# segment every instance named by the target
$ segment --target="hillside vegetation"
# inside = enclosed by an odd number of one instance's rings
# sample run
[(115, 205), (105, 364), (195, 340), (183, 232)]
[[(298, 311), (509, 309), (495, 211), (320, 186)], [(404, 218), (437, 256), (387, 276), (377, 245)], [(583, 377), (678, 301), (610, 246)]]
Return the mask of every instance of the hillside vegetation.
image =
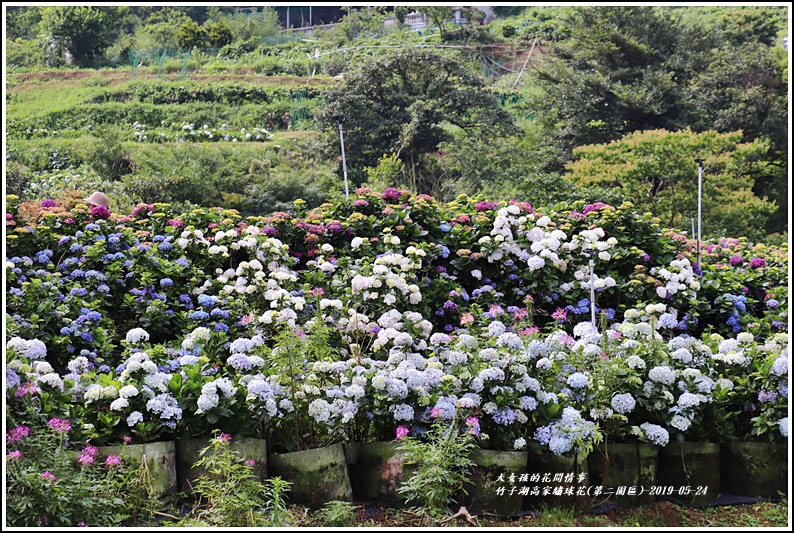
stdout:
[[(447, 201), (462, 193), (493, 200), (514, 198), (545, 206), (578, 201), (618, 204), (627, 199), (678, 230), (689, 230), (696, 199), (697, 158), (704, 159), (703, 235), (779, 241), (787, 230), (787, 55), (781, 44), (789, 15), (784, 7), (498, 7), (496, 19), (484, 26), (478, 10), (464, 10), (465, 24), (453, 23), (452, 9), (427, 9), (428, 27), (418, 32), (394, 21), (404, 19), (410, 8), (354, 8), (336, 25), (302, 37), (283, 33), (271, 7), (246, 15), (230, 7), (8, 7), (6, 111), (6, 191), (26, 200), (41, 200), (73, 191), (103, 190), (112, 196), (115, 210), (127, 212), (141, 201), (236, 208), (245, 216), (284, 210), (298, 197), (313, 207), (343, 195), (345, 173), (350, 187), (405, 188)], [(345, 140), (345, 165), (341, 156), (339, 121)]]

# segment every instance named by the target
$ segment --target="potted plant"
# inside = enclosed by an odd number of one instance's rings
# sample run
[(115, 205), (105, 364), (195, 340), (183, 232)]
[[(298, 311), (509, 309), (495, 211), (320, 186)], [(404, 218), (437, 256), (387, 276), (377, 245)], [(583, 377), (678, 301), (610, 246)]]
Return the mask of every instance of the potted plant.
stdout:
[(262, 372), (247, 382), (248, 397), (256, 412), (268, 417), (273, 430), (268, 465), (270, 476), (279, 476), (291, 483), (289, 497), (291, 501), (319, 507), (328, 500), (352, 500), (352, 491), (342, 442), (344, 438), (345, 428), (356, 412), (355, 402), (345, 397), (333, 380), (314, 369), (314, 364), (326, 358), (330, 361), (335, 360), (333, 348), (326, 341), (327, 330), (319, 325), (297, 334), (291, 327), (284, 326), (274, 339), (274, 345), (265, 356), (266, 365)]

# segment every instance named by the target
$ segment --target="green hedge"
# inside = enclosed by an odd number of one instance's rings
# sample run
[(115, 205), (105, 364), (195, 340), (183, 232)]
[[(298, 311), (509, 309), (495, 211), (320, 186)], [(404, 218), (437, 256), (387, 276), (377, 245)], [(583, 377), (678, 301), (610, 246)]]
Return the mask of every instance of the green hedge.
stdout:
[[(215, 127), (225, 123), (236, 128), (264, 127), (270, 129), (286, 129), (290, 124), (290, 119), (295, 109), (295, 102), (285, 99), (266, 104), (249, 104), (235, 106), (214, 102), (162, 105), (134, 102), (127, 103), (115, 102), (104, 104), (88, 104), (50, 112), (31, 119), (9, 120), (6, 125), (8, 137), (12, 139), (30, 139), (44, 137), (74, 137), (87, 134), (93, 129), (103, 124), (125, 125), (131, 128), (135, 122), (151, 126), (161, 126), (179, 128), (186, 123), (201, 127), (205, 124)], [(319, 99), (305, 101), (310, 109), (319, 105)]]
[(237, 106), (245, 104), (270, 104), (285, 99), (315, 99), (321, 96), (322, 90), (315, 87), (307, 86), (289, 87), (230, 84), (221, 85), (203, 84), (192, 82), (175, 84), (163, 82), (147, 83), (131, 83), (122, 89), (105, 91), (92, 97), (87, 103), (97, 104), (111, 102), (134, 102), (156, 104), (217, 103)]

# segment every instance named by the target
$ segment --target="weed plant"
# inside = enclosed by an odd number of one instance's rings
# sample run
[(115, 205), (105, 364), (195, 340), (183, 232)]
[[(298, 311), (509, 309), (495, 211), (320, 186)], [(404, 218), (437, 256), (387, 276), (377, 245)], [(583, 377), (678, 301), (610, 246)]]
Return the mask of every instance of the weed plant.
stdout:
[(253, 469), (253, 465), (230, 447), (231, 437), (227, 434), (220, 434), (216, 431), (208, 446), (200, 451), (200, 458), (193, 467), (203, 469), (207, 474), (199, 476), (194, 485), (193, 490), (197, 501), (189, 515), (180, 521), (180, 525), (191, 525), (233, 527), (283, 526), (289, 524), (289, 516), (283, 496), (288, 489), (288, 483), (277, 477), (261, 482)]
[(424, 439), (406, 436), (401, 439), (399, 449), (403, 454), (403, 464), (416, 466), (414, 473), (396, 492), (406, 497), (407, 502), (418, 501), (421, 509), (432, 517), (437, 518), (447, 513), (451, 506), (458, 503), (459, 493), (467, 494), (464, 487), (471, 462), (469, 456), (475, 445), (472, 434), (466, 431), (460, 433), (457, 421), (454, 417), (450, 422), (436, 420), (426, 434)]

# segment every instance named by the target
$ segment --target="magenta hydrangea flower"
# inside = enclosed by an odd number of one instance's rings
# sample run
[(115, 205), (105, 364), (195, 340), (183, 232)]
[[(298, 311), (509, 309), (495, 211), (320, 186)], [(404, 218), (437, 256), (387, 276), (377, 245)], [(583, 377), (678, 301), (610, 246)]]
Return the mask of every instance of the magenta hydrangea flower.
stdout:
[(43, 208), (47, 208), (54, 207), (57, 205), (55, 201), (51, 199), (46, 199), (41, 202), (41, 207)]
[(19, 426), (12, 429), (6, 434), (6, 439), (8, 443), (20, 441), (25, 438), (29, 436), (30, 432), (30, 428), (27, 426)]
[(582, 213), (586, 215), (588, 213), (592, 211), (597, 211), (601, 209), (607, 205), (602, 202), (597, 202), (594, 204), (590, 204), (586, 205), (582, 211)]
[(498, 203), (494, 202), (482, 201), (475, 205), (475, 210), (479, 212), (485, 211), (492, 210), (496, 209), (498, 207)]
[(729, 264), (732, 266), (737, 266), (743, 264), (744, 260), (742, 257), (738, 255), (733, 255), (735, 256), (731, 256), (729, 260)]
[(754, 257), (750, 262), (750, 267), (755, 269), (763, 267), (766, 264), (764, 259), (758, 257)]
[(410, 433), (410, 431), (407, 426), (403, 425), (401, 425), (396, 428), (396, 440), (400, 440), (406, 436)]
[(341, 233), (344, 229), (343, 225), (339, 222), (335, 221), (331, 221), (326, 224), (326, 227), (327, 231), (331, 234), (336, 234)]
[(106, 219), (110, 217), (110, 211), (104, 206), (96, 206), (91, 209), (91, 216), (96, 219)]
[(399, 200), (400, 196), (400, 191), (395, 188), (391, 187), (385, 190), (382, 194), (381, 198), (385, 200), (395, 201)]
[(48, 425), (57, 433), (66, 433), (72, 430), (71, 425), (68, 419), (53, 418), (48, 421)]

